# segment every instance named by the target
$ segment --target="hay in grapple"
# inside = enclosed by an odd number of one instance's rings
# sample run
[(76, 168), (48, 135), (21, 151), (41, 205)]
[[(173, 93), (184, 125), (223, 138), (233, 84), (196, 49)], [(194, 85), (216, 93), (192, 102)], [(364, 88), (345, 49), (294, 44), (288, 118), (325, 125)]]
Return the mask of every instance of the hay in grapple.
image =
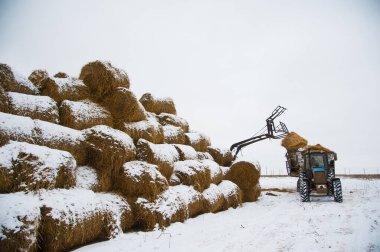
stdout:
[(5, 64), (0, 64), (0, 85), (5, 91), (9, 91), (22, 93), (29, 94), (39, 94), (39, 91), (37, 87), (32, 84), (34, 83), (31, 82), (23, 76), (16, 72), (9, 66)]
[(230, 166), (233, 160), (233, 156), (230, 150), (228, 149), (217, 148), (215, 147), (209, 146), (207, 149), (208, 153), (210, 153), (216, 163), (217, 162), (219, 165), (224, 166)]
[(223, 180), (218, 186), (218, 187), (224, 196), (225, 199), (223, 207), (223, 211), (231, 207), (236, 208), (242, 204), (242, 193), (240, 189), (236, 184), (232, 182), (227, 180)]
[(186, 140), (185, 144), (188, 145), (192, 146), (196, 151), (201, 152), (205, 152), (207, 151), (207, 147), (210, 146), (210, 139), (206, 136), (203, 134), (195, 132), (191, 132), (193, 133), (185, 133)]
[(176, 110), (174, 102), (171, 98), (165, 97), (167, 98), (160, 98), (154, 97), (149, 93), (145, 93), (140, 99), (141, 104), (142, 104), (147, 111), (154, 113), (158, 115), (162, 113), (166, 113), (175, 115), (176, 114)]
[(36, 87), (40, 89), (41, 87), (41, 81), (49, 76), (48, 72), (46, 70), (42, 69), (39, 69), (35, 70), (30, 74), (28, 78)]
[(113, 119), (110, 112), (104, 108), (97, 104), (89, 100), (75, 101), (64, 100), (61, 104), (59, 109), (60, 113), (61, 124), (68, 127), (80, 130), (92, 127), (98, 125), (106, 125), (112, 127), (113, 125)]
[(187, 133), (188, 133), (189, 129), (189, 125), (187, 121), (179, 116), (167, 113), (162, 113), (157, 116), (157, 117), (161, 125), (170, 125), (178, 127), (181, 127), (184, 132)]
[(180, 157), (180, 161), (191, 160), (193, 160), (198, 159), (198, 155), (196, 151), (195, 151), (193, 147), (186, 145), (178, 144), (176, 144), (174, 145), (178, 152)]
[(148, 119), (148, 120), (139, 121), (139, 122), (122, 123), (118, 123), (116, 126), (118, 129), (126, 133), (132, 137), (134, 141), (135, 142), (136, 142), (140, 139), (144, 139), (150, 142), (157, 144), (163, 143), (164, 139), (163, 130), (162, 126), (159, 123), (152, 119)]
[(76, 182), (75, 187), (77, 188), (91, 190), (95, 192), (97, 192), (101, 191), (102, 186), (101, 188), (100, 182), (98, 178), (97, 172), (95, 168), (88, 166), (78, 166), (75, 172), (76, 178)]
[(218, 186), (214, 184), (210, 184), (209, 188), (208, 188), (202, 192), (202, 193), (204, 200), (204, 211), (214, 213), (222, 210), (225, 203), (225, 200), (224, 195)]
[(180, 180), (182, 184), (192, 186), (200, 192), (209, 187), (211, 180), (210, 171), (207, 166), (196, 160), (187, 160), (185, 161), (179, 161), (174, 163), (174, 173)]
[(179, 127), (169, 125), (161, 127), (163, 128), (164, 142), (170, 144), (185, 144), (185, 135), (182, 129)]
[(52, 98), (59, 103), (64, 100), (68, 100), (75, 101), (87, 99), (89, 96), (89, 90), (87, 86), (83, 82), (83, 81), (76, 78), (70, 77), (64, 78), (48, 77), (41, 80), (41, 93)]
[(33, 136), (34, 138), (34, 129), (35, 127), (34, 122), (31, 118), (4, 113), (0, 112), (0, 145), (7, 143), (10, 139), (15, 141), (33, 143), (34, 141)]
[(99, 101), (101, 101), (112, 92), (114, 88), (118, 87), (122, 87), (129, 88), (130, 84), (129, 79), (127, 74), (124, 70), (117, 68), (113, 66), (108, 62), (102, 61), (94, 61), (89, 63), (82, 67), (81, 72), (79, 77), (89, 88), (92, 95)]
[(300, 136), (296, 133), (295, 132), (291, 132), (283, 139), (282, 140), (281, 145), (287, 149), (289, 151), (295, 151), (299, 149), (300, 148), (306, 147), (308, 142), (307, 141), (307, 140)]
[(206, 166), (208, 170), (210, 170), (211, 183), (218, 184), (223, 180), (223, 174), (219, 164), (214, 161), (209, 159), (204, 159), (206, 160), (200, 160), (200, 162)]
[(132, 161), (124, 164), (121, 170), (120, 175), (117, 179), (118, 190), (129, 198), (133, 198), (142, 197), (151, 201), (155, 200), (157, 196), (168, 188), (168, 183), (166, 179), (159, 171), (157, 166), (152, 164), (147, 163), (142, 161)]

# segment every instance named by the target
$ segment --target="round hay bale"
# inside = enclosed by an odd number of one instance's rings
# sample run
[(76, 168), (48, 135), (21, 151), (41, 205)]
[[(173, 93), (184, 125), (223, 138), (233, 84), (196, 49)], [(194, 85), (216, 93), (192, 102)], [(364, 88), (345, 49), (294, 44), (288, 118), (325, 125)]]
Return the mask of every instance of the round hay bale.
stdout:
[(207, 188), (208, 188), (211, 182), (211, 178), (210, 171), (207, 166), (196, 160), (188, 160), (184, 161), (179, 161), (174, 163), (174, 172), (180, 180), (182, 184), (192, 186), (198, 191), (201, 192)]
[(7, 95), (3, 88), (0, 85), (0, 112), (9, 113), (10, 108), (9, 107), (9, 100)]
[(211, 184), (210, 187), (203, 191), (202, 196), (203, 194), (204, 202), (204, 210), (207, 214), (209, 212), (214, 213), (222, 210), (224, 206), (225, 202), (225, 201), (224, 195), (218, 186), (214, 184)]
[(165, 177), (163, 177), (159, 171), (157, 166), (140, 161), (132, 161), (124, 164), (121, 170), (120, 176), (118, 178), (117, 182), (119, 190), (129, 198), (135, 198), (142, 197), (151, 201), (155, 200), (160, 193), (164, 191), (168, 188), (168, 183)]
[(209, 146), (207, 149), (208, 153), (210, 153), (216, 163), (217, 162), (219, 165), (224, 166), (229, 166), (232, 164), (233, 158), (232, 152), (228, 149), (217, 148), (215, 147)]
[(11, 67), (5, 64), (0, 64), (0, 82), (1, 88), (2, 86), (5, 91), (20, 92), (18, 93), (33, 94), (38, 94), (39, 92), (38, 88), (35, 86), (27, 79), (23, 76), (14, 71)]
[(185, 135), (183, 131), (180, 127), (171, 126), (171, 125), (161, 127), (163, 128), (164, 142), (170, 144), (184, 144), (185, 142)]
[(247, 202), (253, 202), (257, 201), (259, 197), (261, 194), (261, 187), (259, 183), (250, 190), (246, 190), (243, 195), (246, 200), (244, 201)]
[(38, 70), (34, 70), (29, 76), (28, 78), (39, 90), (41, 87), (41, 81), (49, 76), (48, 72), (46, 70), (42, 69), (36, 69)]
[(38, 119), (49, 122), (59, 124), (59, 112), (57, 104), (53, 99), (47, 96), (41, 96), (31, 95), (13, 92), (7, 92), (8, 99), (9, 103), (9, 110), (11, 114), (29, 117), (33, 119)]
[(308, 142), (307, 141), (307, 140), (300, 136), (296, 133), (295, 132), (291, 132), (283, 139), (282, 140), (281, 145), (287, 149), (289, 151), (295, 151), (299, 149), (300, 148), (306, 147)]
[(136, 158), (136, 149), (131, 138), (123, 132), (104, 125), (98, 125), (83, 131), (86, 141), (91, 144), (88, 151), (88, 163), (98, 171), (99, 181), (102, 186), (102, 190), (109, 191), (120, 175), (120, 170), (123, 164)]
[(87, 86), (81, 80), (72, 77), (64, 78), (46, 77), (41, 82), (41, 91), (42, 95), (49, 96), (59, 103), (64, 100), (68, 100), (75, 101), (87, 99), (89, 96), (89, 90)]
[(129, 79), (127, 74), (124, 70), (117, 68), (113, 66), (108, 62), (100, 61), (95, 61), (89, 63), (82, 67), (81, 72), (79, 77), (89, 88), (92, 94), (97, 100), (101, 101), (112, 92), (114, 88), (118, 87), (122, 87), (129, 88), (130, 84)]
[(219, 184), (223, 179), (223, 174), (219, 164), (212, 160), (206, 159), (205, 160), (201, 160), (198, 162), (200, 162), (206, 166), (209, 171), (210, 169), (211, 183), (215, 184)]
[(11, 140), (22, 142), (34, 143), (34, 130), (35, 126), (34, 122), (31, 118), (4, 113), (0, 112), (0, 145), (4, 145), (6, 143)]
[(214, 160), (210, 153), (206, 152), (197, 152), (197, 156), (196, 159), (199, 160), (211, 160), (215, 161)]
[(136, 122), (144, 120), (148, 120), (145, 114), (145, 110), (141, 103), (137, 99), (136, 97), (131, 91), (124, 87), (118, 87), (113, 90), (105, 99), (103, 103), (105, 107), (109, 110), (115, 119), (125, 122)]
[(236, 208), (242, 204), (242, 193), (239, 187), (234, 183), (230, 181), (224, 180), (218, 185), (218, 187), (224, 196), (225, 202), (224, 200), (223, 210), (226, 210), (231, 207)]
[(306, 148), (311, 151), (319, 151), (330, 152), (334, 152), (329, 149), (319, 144), (315, 144), (317, 145), (308, 145)]
[(180, 161), (191, 160), (199, 159), (198, 158), (198, 154), (194, 149), (193, 147), (186, 145), (178, 144), (176, 144), (174, 145), (178, 152), (180, 157)]
[(162, 126), (160, 124), (153, 120), (144, 120), (144, 121), (125, 123), (124, 122), (120, 123), (116, 123), (116, 128), (126, 133), (132, 137), (134, 141), (135, 142), (136, 142), (140, 139), (144, 139), (148, 141), (156, 144), (160, 144), (163, 143), (164, 139), (163, 130)]
[(226, 174), (224, 179), (229, 180), (233, 182), (239, 186), (243, 193), (243, 202), (249, 202), (253, 199), (251, 196), (254, 190), (259, 181), (260, 175), (260, 171), (253, 163), (245, 161), (240, 161), (233, 163), (230, 169)]
[(136, 148), (137, 146), (137, 159), (143, 161), (153, 164), (157, 165), (161, 174), (169, 181), (173, 171), (173, 167), (175, 162), (179, 160), (179, 155), (176, 149), (173, 145), (167, 144), (154, 144), (144, 139), (140, 139), (137, 143)]
[(184, 144), (192, 146), (196, 151), (201, 152), (207, 152), (207, 147), (210, 146), (210, 139), (206, 136), (200, 133), (194, 132), (190, 133), (185, 133), (186, 140)]
[(68, 78), (69, 76), (69, 75), (63, 72), (59, 72), (55, 74), (54, 77), (57, 78)]
[(184, 132), (184, 133), (188, 133), (189, 129), (189, 125), (187, 121), (179, 116), (167, 113), (162, 113), (157, 116), (160, 123), (161, 124), (165, 126), (166, 125), (173, 125), (171, 126), (181, 127)]
[(64, 100), (61, 104), (59, 108), (60, 112), (60, 118), (61, 124), (67, 127), (80, 130), (92, 127), (98, 125), (106, 125), (112, 127), (113, 125), (113, 119), (110, 113), (106, 109), (95, 103), (89, 100), (78, 101), (74, 101)]
[(177, 185), (179, 186), (174, 186), (172, 187), (172, 191), (176, 193), (179, 197), (185, 204), (187, 207), (188, 213), (188, 217), (194, 217), (200, 214), (204, 213), (204, 199), (202, 194), (196, 190), (191, 186), (181, 185)]
[(176, 110), (174, 102), (171, 98), (158, 98), (154, 97), (149, 93), (145, 93), (140, 99), (141, 104), (142, 104), (147, 111), (154, 113), (158, 115), (162, 113), (166, 113), (175, 115), (176, 114)]
[(76, 183), (75, 187), (78, 188), (90, 190), (97, 192), (101, 191), (101, 186), (98, 177), (96, 169), (92, 167), (88, 166), (78, 166), (75, 172), (76, 178)]

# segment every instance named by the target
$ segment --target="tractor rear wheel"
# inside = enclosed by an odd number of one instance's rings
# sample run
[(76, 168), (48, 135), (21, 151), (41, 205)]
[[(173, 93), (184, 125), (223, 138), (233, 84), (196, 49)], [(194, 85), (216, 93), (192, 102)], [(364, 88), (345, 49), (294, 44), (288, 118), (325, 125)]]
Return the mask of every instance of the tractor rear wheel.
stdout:
[(342, 191), (341, 183), (340, 179), (334, 179), (332, 183), (333, 185), (333, 190), (334, 200), (335, 202), (339, 202), (339, 203), (343, 202), (343, 198)]
[(304, 202), (310, 202), (310, 198), (309, 181), (307, 179), (303, 179), (301, 180), (300, 181), (300, 193), (301, 201)]
[(297, 192), (300, 192), (300, 179), (298, 179), (297, 182)]

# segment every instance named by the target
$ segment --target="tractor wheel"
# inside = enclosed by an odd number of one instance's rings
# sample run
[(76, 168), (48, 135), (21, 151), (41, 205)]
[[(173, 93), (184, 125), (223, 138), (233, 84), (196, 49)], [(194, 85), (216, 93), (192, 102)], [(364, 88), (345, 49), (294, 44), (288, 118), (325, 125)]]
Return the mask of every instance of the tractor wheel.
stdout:
[(300, 181), (300, 191), (301, 201), (304, 202), (310, 202), (310, 194), (309, 185), (309, 181), (305, 179), (301, 180)]
[(339, 203), (343, 202), (343, 198), (342, 191), (341, 183), (340, 179), (335, 179), (335, 181), (334, 179), (332, 183), (333, 185), (333, 190), (334, 200), (335, 202), (339, 202)]
[(332, 180), (329, 184), (328, 182), (328, 196), (333, 196), (334, 194), (334, 189)]
[(297, 192), (300, 192), (300, 179), (298, 179), (297, 182)]

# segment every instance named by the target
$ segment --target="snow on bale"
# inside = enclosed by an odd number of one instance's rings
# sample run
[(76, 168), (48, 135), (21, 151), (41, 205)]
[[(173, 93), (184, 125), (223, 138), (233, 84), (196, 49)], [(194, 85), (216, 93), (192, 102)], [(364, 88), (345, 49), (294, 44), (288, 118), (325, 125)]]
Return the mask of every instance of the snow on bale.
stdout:
[(242, 204), (242, 193), (240, 189), (236, 184), (232, 182), (227, 180), (223, 180), (218, 186), (219, 190), (221, 191), (223, 195), (225, 200), (223, 206), (223, 210), (225, 210), (231, 207), (236, 208)]
[(112, 91), (104, 101), (103, 103), (111, 113), (115, 119), (124, 122), (135, 122), (145, 120), (147, 119), (144, 108), (133, 93), (128, 89), (124, 87), (118, 87), (112, 90)]
[(201, 152), (205, 152), (207, 151), (207, 147), (210, 146), (211, 143), (209, 138), (203, 134), (195, 132), (191, 132), (193, 133), (185, 133), (186, 140), (184, 144), (192, 146), (196, 151)]
[(104, 125), (99, 125), (88, 129), (83, 130), (86, 140), (91, 145), (88, 149), (88, 163), (98, 171), (99, 180), (102, 190), (106, 191), (110, 190), (120, 174), (120, 170), (123, 164), (136, 158), (136, 149), (132, 139), (125, 133)]
[(152, 119), (147, 119), (149, 120), (145, 120), (137, 122), (125, 122), (117, 124), (116, 127), (120, 130), (126, 133), (132, 137), (134, 141), (135, 142), (136, 142), (140, 139), (144, 139), (149, 141), (150, 142), (157, 144), (163, 143), (164, 139), (163, 130), (162, 126), (159, 123)]
[(295, 151), (299, 149), (300, 148), (306, 147), (308, 142), (307, 141), (307, 140), (300, 136), (296, 133), (295, 132), (291, 132), (283, 139), (282, 140), (281, 145), (289, 151)]
[(41, 87), (41, 81), (49, 76), (48, 72), (46, 70), (42, 69), (39, 69), (35, 70), (30, 74), (28, 78), (36, 87), (40, 89)]
[(14, 71), (11, 67), (5, 64), (0, 64), (0, 84), (1, 86), (5, 91), (9, 91), (22, 93), (29, 94), (38, 94), (39, 92), (38, 88), (31, 82), (23, 76)]
[(190, 146), (186, 145), (178, 144), (176, 144), (174, 145), (177, 150), (179, 154), (180, 161), (191, 160), (193, 160), (198, 159), (198, 155), (194, 148)]
[(185, 135), (182, 129), (179, 127), (169, 125), (161, 127), (163, 128), (164, 142), (170, 144), (184, 144), (185, 142)]
[(202, 193), (204, 200), (204, 211), (206, 212), (210, 212), (212, 213), (220, 211), (224, 208), (225, 200), (224, 195), (218, 186), (214, 184), (211, 184), (210, 187), (203, 191)]
[(20, 142), (10, 141), (9, 143), (1, 147), (0, 148), (0, 166), (1, 174), (4, 175), (0, 180), (5, 180), (0, 185), (0, 192), (21, 191), (26, 191), (43, 189), (66, 188), (72, 187), (75, 183), (75, 174), (76, 162), (73, 156), (69, 152), (52, 149), (47, 147)]
[(119, 191), (129, 198), (135, 198), (142, 197), (150, 201), (156, 200), (157, 196), (168, 188), (168, 183), (165, 177), (163, 177), (159, 171), (157, 166), (152, 164), (147, 163), (142, 161), (132, 161), (124, 164), (121, 170), (120, 176), (118, 178), (117, 182)]
[(95, 103), (87, 99), (80, 101), (74, 101), (64, 100), (61, 104), (59, 109), (60, 113), (61, 124), (68, 127), (80, 130), (92, 127), (98, 125), (106, 125), (112, 127), (113, 125), (113, 119), (110, 113), (106, 109)]
[(197, 152), (197, 158), (195, 159), (200, 160), (211, 160), (215, 161), (214, 160), (210, 153), (206, 152)]
[(91, 242), (113, 238), (117, 235), (125, 231), (133, 225), (133, 217), (131, 209), (128, 203), (121, 197), (113, 194), (99, 193), (95, 193), (89, 190), (77, 189), (68, 190), (62, 189), (48, 191), (44, 191), (40, 193), (40, 199), (43, 206), (41, 209), (42, 219), (40, 231), (40, 237), (41, 241), (40, 246), (43, 251), (59, 251), (68, 250), (77, 246), (84, 245)]
[(78, 166), (75, 172), (76, 176), (76, 183), (75, 187), (78, 188), (91, 190), (96, 192), (101, 191), (101, 188), (96, 170), (95, 168), (88, 166)]
[(65, 100), (69, 100), (76, 101), (85, 99), (89, 97), (89, 92), (88, 88), (82, 81), (78, 79), (73, 77), (61, 78), (51, 77), (47, 77), (42, 80), (40, 84), (41, 86), (41, 91), (42, 95), (49, 96), (59, 103)]
[(0, 112), (0, 145), (4, 145), (6, 143), (11, 140), (22, 142), (34, 143), (34, 129), (35, 125), (33, 120), (31, 118), (4, 113)]
[(167, 113), (162, 113), (157, 116), (157, 117), (161, 125), (170, 125), (178, 127), (181, 127), (184, 132), (187, 133), (188, 133), (189, 129), (189, 125), (187, 121), (179, 116)]
[(16, 115), (25, 116), (29, 117), (33, 119), (38, 119), (58, 124), (59, 122), (59, 112), (58, 107), (55, 101), (51, 98), (47, 96), (41, 96), (31, 95), (13, 92), (7, 92), (6, 94), (8, 98), (9, 109), (9, 113)]
[(231, 151), (228, 149), (217, 148), (215, 147), (209, 146), (207, 149), (208, 153), (210, 153), (216, 163), (217, 162), (219, 165), (224, 166), (230, 166), (233, 160), (233, 156)]
[(187, 216), (190, 217), (194, 217), (200, 214), (204, 213), (204, 199), (202, 194), (196, 190), (191, 186), (181, 185), (177, 185), (179, 186), (173, 186), (171, 190), (176, 193), (177, 193), (180, 198), (185, 204), (187, 208)]
[(309, 145), (308, 144), (307, 149), (312, 151), (314, 150), (317, 151), (332, 152), (331, 150), (319, 144), (315, 144), (317, 145)]
[(224, 179), (231, 181), (238, 185), (242, 191), (243, 195), (243, 201), (248, 202), (257, 201), (257, 190), (256, 185), (258, 184), (260, 176), (260, 171), (253, 163), (245, 161), (239, 161), (234, 163), (233, 163), (231, 167), (226, 174)]
[(55, 74), (54, 77), (57, 78), (68, 78), (69, 76), (69, 75), (63, 72), (59, 72)]
[(184, 161), (179, 161), (174, 163), (174, 174), (178, 177), (182, 184), (192, 186), (198, 191), (201, 192), (205, 189), (209, 187), (211, 180), (210, 171), (207, 166), (199, 161), (195, 160), (188, 160)]
[(153, 164), (157, 165), (161, 174), (169, 180), (173, 172), (173, 167), (175, 162), (179, 160), (179, 155), (176, 149), (173, 145), (167, 144), (154, 144), (144, 139), (140, 139), (137, 143), (136, 147), (137, 149), (137, 159), (143, 161)]
[(214, 161), (209, 159), (204, 159), (206, 160), (200, 160), (201, 163), (206, 166), (208, 170), (210, 170), (211, 183), (218, 184), (223, 180), (223, 174), (219, 164)]
[(6, 194), (0, 194), (0, 251), (37, 251), (38, 247), (37, 241), (39, 236), (38, 230), (40, 223), (40, 210), (38, 197), (20, 192), (16, 193)]
[(176, 114), (176, 110), (174, 102), (171, 98), (165, 97), (167, 98), (158, 98), (154, 97), (149, 93), (144, 93), (140, 99), (141, 104), (142, 104), (147, 111), (154, 113), (158, 115), (162, 113), (172, 114), (174, 115)]
[(114, 88), (118, 87), (122, 87), (129, 88), (130, 84), (129, 79), (127, 74), (124, 70), (117, 68), (113, 66), (108, 62), (100, 61), (94, 61), (89, 63), (82, 67), (81, 72), (79, 77), (89, 88), (91, 93), (97, 100), (101, 101), (112, 92)]

